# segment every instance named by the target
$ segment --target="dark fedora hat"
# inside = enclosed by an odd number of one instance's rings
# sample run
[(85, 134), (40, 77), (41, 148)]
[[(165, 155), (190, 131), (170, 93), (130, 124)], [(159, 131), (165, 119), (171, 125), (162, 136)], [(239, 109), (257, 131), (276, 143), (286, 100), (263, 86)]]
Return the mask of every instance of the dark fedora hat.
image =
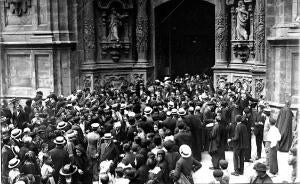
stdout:
[(254, 170), (259, 171), (265, 172), (267, 169), (266, 165), (262, 163), (259, 162), (255, 164), (253, 168)]

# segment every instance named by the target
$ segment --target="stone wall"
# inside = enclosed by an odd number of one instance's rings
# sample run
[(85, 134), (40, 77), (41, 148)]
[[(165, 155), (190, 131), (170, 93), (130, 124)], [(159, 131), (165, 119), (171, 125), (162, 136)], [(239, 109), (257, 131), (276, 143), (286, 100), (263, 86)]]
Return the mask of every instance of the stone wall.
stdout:
[(73, 18), (77, 11), (76, 0), (58, 1), (60, 0), (30, 0), (22, 1), (20, 5), (12, 3), (13, 1), (4, 0), (0, 2), (0, 28), (1, 72), (1, 96), (9, 96), (30, 97), (34, 95), (37, 90), (42, 90), (46, 96), (51, 92), (55, 92), (59, 94), (69, 94), (76, 85), (78, 86), (78, 77), (77, 56), (77, 52), (73, 52), (76, 42), (76, 25), (77, 20)]
[[(277, 1), (267, 0), (266, 17), (266, 33), (267, 39), (266, 43), (267, 53), (266, 57), (267, 65), (267, 73), (266, 94), (267, 100), (269, 100), (274, 107), (280, 107), (287, 100), (292, 100), (292, 107), (297, 108), (300, 103), (299, 99), (300, 91), (300, 78), (299, 74), (300, 70), (299, 61), (299, 50), (300, 28), (300, 22), (295, 20), (300, 13), (299, 6), (299, 1), (292, 1), (294, 0), (287, 1), (281, 0)], [(299, 10), (294, 11), (295, 8)]]

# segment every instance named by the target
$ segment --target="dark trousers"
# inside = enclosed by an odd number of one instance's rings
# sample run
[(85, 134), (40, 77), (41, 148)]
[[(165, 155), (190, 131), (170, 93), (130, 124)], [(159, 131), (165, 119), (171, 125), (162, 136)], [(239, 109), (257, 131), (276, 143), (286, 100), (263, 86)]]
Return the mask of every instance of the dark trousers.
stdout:
[(251, 133), (252, 132), (248, 133), (248, 137), (249, 141), (248, 139), (248, 145), (249, 145), (247, 149), (246, 148), (244, 153), (245, 159), (245, 161), (249, 161), (251, 158)]
[(263, 138), (263, 134), (261, 133), (262, 134), (257, 134), (256, 136), (256, 140), (257, 152), (257, 156), (259, 160), (261, 157), (262, 146)]
[(244, 171), (244, 154), (245, 150), (243, 149), (234, 149), (233, 154), (234, 170), (237, 172), (243, 173)]
[(269, 172), (272, 174), (277, 174), (278, 172), (278, 167), (277, 152), (277, 148), (276, 146), (272, 148), (270, 148), (270, 168)]

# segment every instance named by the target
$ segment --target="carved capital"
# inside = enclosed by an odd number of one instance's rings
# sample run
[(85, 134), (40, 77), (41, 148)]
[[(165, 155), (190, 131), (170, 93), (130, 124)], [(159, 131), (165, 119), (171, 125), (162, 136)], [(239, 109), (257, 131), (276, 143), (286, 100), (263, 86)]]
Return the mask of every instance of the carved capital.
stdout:
[(263, 92), (265, 84), (264, 85), (264, 80), (261, 78), (257, 78), (259, 79), (255, 79), (255, 92), (256, 96), (262, 95), (260, 94)]
[(255, 53), (254, 52), (254, 43), (255, 42), (246, 40), (244, 41), (232, 41), (232, 43), (233, 53), (235, 57), (241, 59), (241, 60), (243, 63), (247, 62), (250, 56), (254, 57)]

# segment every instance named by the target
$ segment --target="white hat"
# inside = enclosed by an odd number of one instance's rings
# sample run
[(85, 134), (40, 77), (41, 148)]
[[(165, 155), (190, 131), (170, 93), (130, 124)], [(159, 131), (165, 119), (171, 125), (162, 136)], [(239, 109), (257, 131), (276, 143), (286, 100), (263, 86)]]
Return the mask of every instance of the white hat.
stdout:
[(171, 110), (171, 114), (176, 115), (177, 113), (177, 109), (174, 108)]
[(60, 136), (56, 137), (56, 138), (53, 142), (58, 145), (62, 145), (65, 144), (66, 141), (65, 140), (63, 136)]
[(22, 134), (22, 130), (20, 129), (13, 129), (11, 132), (11, 137), (13, 138), (17, 138)]
[(194, 107), (190, 106), (188, 110), (188, 111), (193, 112), (194, 111)]
[(128, 117), (135, 117), (135, 113), (131, 111), (128, 112)]
[(23, 129), (23, 133), (30, 133), (31, 132), (30, 128), (27, 127)]
[(167, 111), (166, 114), (168, 116), (170, 116), (172, 112), (171, 111)]
[(202, 93), (201, 98), (202, 99), (207, 99), (208, 97), (206, 93)]
[(111, 133), (105, 133), (103, 139), (112, 139), (113, 137)]
[(32, 141), (32, 137), (28, 136), (24, 136), (22, 140), (23, 140), (24, 143), (31, 143)]
[(19, 159), (15, 158), (14, 158), (10, 160), (9, 163), (8, 168), (12, 169), (13, 168), (17, 167), (19, 165), (20, 161)]
[(179, 108), (178, 113), (177, 111), (178, 115), (183, 116), (187, 113), (186, 112), (183, 108)]
[(59, 130), (63, 129), (67, 126), (67, 122), (62, 121), (60, 122), (59, 122), (56, 128)]
[(96, 129), (97, 127), (98, 129), (99, 125), (98, 123), (93, 123), (92, 122), (91, 127)]
[(184, 158), (187, 158), (191, 156), (192, 154), (192, 153), (191, 149), (188, 145), (184, 144), (180, 146), (179, 151), (180, 155)]
[(200, 106), (196, 106), (195, 109), (196, 111), (200, 111), (201, 109), (201, 107)]
[(144, 113), (147, 115), (152, 113), (152, 108), (148, 106), (146, 108), (145, 106)]

